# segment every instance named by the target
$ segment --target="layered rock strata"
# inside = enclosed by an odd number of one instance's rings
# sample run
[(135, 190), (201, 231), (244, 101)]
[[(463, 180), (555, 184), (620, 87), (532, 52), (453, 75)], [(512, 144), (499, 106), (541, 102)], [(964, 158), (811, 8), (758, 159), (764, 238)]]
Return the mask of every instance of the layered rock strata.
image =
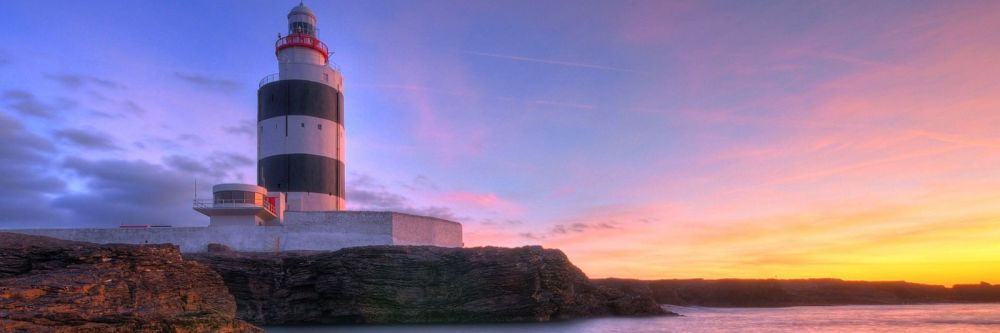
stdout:
[(262, 330), (235, 318), (236, 305), (219, 275), (204, 264), (183, 259), (177, 247), (170, 245), (100, 245), (9, 233), (0, 233), (0, 332), (263, 332)]
[(436, 323), (544, 321), (596, 316), (635, 316), (668, 314), (654, 300), (649, 290), (623, 289), (592, 284), (585, 274), (571, 263), (561, 251), (536, 247), (506, 248), (447, 248), (423, 246), (372, 246), (343, 249), (333, 252), (309, 253), (250, 253), (222, 252), (185, 255), (187, 259), (203, 262), (220, 273), (237, 301), (237, 317), (261, 325), (361, 323)]

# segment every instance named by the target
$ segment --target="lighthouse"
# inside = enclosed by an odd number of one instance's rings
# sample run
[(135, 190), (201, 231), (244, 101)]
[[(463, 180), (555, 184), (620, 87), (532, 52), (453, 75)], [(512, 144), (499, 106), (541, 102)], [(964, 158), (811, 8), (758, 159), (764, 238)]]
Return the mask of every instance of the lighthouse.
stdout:
[(275, 53), (279, 71), (260, 80), (258, 95), (258, 151), (257, 184), (225, 183), (213, 185), (210, 198), (198, 198), (196, 188), (192, 208), (210, 218), (205, 226), (150, 225), (139, 223), (122, 224), (119, 228), (28, 229), (0, 230), (96, 243), (174, 244), (183, 252), (203, 252), (223, 248), (248, 252), (315, 251), (332, 251), (347, 247), (378, 245), (423, 245), (447, 247), (464, 247), (461, 223), (438, 218), (391, 211), (345, 211), (343, 98), (343, 79), (338, 69), (331, 67), (329, 49), (318, 37), (316, 15), (301, 2), (288, 13), (288, 33), (275, 42)]
[(288, 35), (279, 36), (275, 44), (275, 54), (278, 64), (278, 73), (267, 76), (260, 83), (258, 93), (258, 172), (257, 183), (268, 191), (284, 193), (286, 211), (337, 211), (345, 209), (344, 116), (343, 78), (340, 71), (330, 66), (331, 51), (318, 37), (317, 18), (311, 9), (301, 3), (288, 13)]

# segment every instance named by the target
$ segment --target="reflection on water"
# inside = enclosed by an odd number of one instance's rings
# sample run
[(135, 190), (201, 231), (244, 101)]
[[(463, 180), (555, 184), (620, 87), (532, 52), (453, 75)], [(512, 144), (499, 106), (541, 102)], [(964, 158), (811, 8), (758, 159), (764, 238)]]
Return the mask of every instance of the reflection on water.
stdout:
[(1000, 304), (962, 304), (958, 305), (857, 306), (839, 306), (741, 309), (727, 308), (707, 308), (667, 307), (673, 311), (679, 313), (684, 317), (629, 318), (604, 318), (551, 323), (512, 324), (442, 325), (397, 325), (359, 326), (292, 327), (265, 327), (268, 333), (325, 333), (329, 332), (346, 333), (429, 333), (434, 332), (479, 333), (514, 332), (538, 333), (571, 332), (592, 333), (697, 332), (845, 332), (1000, 332)]

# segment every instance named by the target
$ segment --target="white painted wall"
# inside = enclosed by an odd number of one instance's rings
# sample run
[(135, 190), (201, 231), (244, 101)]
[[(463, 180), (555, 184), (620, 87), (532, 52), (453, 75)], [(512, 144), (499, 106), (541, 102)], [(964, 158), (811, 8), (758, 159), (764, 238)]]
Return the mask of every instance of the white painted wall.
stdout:
[(285, 224), (281, 226), (252, 226), (186, 227), (162, 228), (92, 228), (70, 229), (10, 229), (1, 231), (53, 237), (63, 239), (96, 243), (155, 244), (171, 243), (179, 246), (182, 252), (205, 252), (209, 243), (224, 244), (238, 251), (263, 252), (298, 250), (335, 250), (347, 247), (374, 245), (430, 245), (446, 247), (462, 247), (461, 224), (435, 218), (388, 212), (339, 211), (335, 212), (286, 212)]
[(439, 246), (452, 247), (460, 247), (464, 246), (462, 235), (462, 225), (458, 223), (437, 218), (405, 214), (401, 213), (390, 213), (394, 215), (392, 219), (393, 225), (393, 244), (402, 245), (417, 245), (434, 244)]
[(312, 81), (322, 83), (332, 87), (343, 93), (343, 79), (340, 72), (326, 65), (323, 58), (319, 52), (310, 48), (300, 47), (291, 47), (281, 50), (277, 55), (279, 62), (279, 79), (284, 80), (295, 79)]
[(214, 227), (218, 226), (222, 226), (226, 227), (231, 226), (253, 226), (262, 225), (265, 223), (261, 218), (254, 215), (216, 215), (214, 216), (210, 216), (210, 226)]
[(287, 198), (287, 211), (293, 211), (302, 212), (311, 211), (318, 212), (339, 211), (346, 208), (344, 199), (336, 196), (323, 193), (301, 192), (286, 192)]
[[(331, 120), (308, 116), (294, 115), (274, 117), (265, 120), (258, 123), (258, 159), (277, 155), (299, 153), (310, 154), (338, 158), (342, 156), (340, 151), (341, 145), (340, 138), (343, 126)], [(286, 118), (287, 117), (288, 133), (286, 137), (285, 133)]]

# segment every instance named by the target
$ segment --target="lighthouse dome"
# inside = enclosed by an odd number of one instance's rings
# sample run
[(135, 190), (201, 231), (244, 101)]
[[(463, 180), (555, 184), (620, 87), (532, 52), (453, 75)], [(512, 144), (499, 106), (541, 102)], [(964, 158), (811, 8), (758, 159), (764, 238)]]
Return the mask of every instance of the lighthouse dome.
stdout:
[(293, 15), (301, 14), (302, 15), (306, 15), (315, 18), (315, 15), (312, 10), (308, 7), (303, 4), (305, 3), (300, 2), (300, 4), (296, 6), (290, 11), (288, 15), (290, 19)]

